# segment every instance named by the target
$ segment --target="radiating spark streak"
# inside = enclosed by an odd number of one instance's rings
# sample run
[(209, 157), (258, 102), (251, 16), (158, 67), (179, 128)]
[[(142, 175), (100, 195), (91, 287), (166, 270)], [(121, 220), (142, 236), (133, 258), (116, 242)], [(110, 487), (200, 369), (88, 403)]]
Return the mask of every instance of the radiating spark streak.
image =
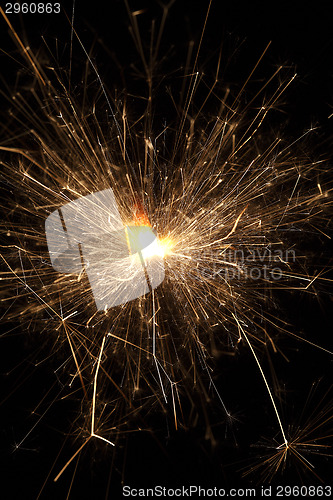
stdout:
[(291, 453), (295, 454), (298, 459), (305, 465), (311, 467), (311, 469), (314, 469), (314, 465), (308, 460), (296, 449), (292, 446), (290, 446), (290, 449)]
[(55, 482), (57, 482), (60, 477), (66, 469), (74, 459), (81, 451), (84, 447), (90, 440), (92, 436), (89, 436), (84, 442), (78, 449), (74, 454), (66, 463), (57, 475), (53, 480)]
[(107, 337), (105, 336), (104, 336), (100, 350), (98, 358), (97, 363), (94, 379), (93, 388), (92, 411), (91, 422), (91, 437), (95, 437), (100, 439), (104, 441), (113, 446), (115, 446), (115, 444), (109, 440), (95, 433), (95, 416), (96, 404), (97, 382), (98, 376), (101, 360), (101, 359), (104, 349), (105, 342)]
[(113, 446), (115, 446), (115, 444), (109, 440), (97, 434), (93, 433), (92, 435), (91, 433), (91, 437), (94, 437), (99, 439)]
[[(331, 240), (332, 239), (331, 236), (330, 236), (326, 233), (320, 229), (316, 227), (312, 226), (314, 229), (326, 237), (326, 238)], [(325, 278), (320, 278), (323, 279)]]
[(278, 228), (284, 217), (291, 203), (291, 201), (293, 197), (297, 186), (301, 177), (300, 173), (299, 175), (298, 173), (298, 177), (296, 181), (289, 199), (287, 204), (281, 217), (280, 221), (278, 222), (276, 227)]
[(74, 471), (73, 471), (70, 483), (66, 497), (66, 499), (64, 500), (69, 500), (72, 489), (74, 482), (75, 477), (78, 469), (79, 463), (79, 457), (78, 459), (75, 466)]
[[(277, 328), (277, 327), (283, 332), (302, 341), (320, 350), (329, 354), (333, 355), (333, 351), (331, 351), (317, 344), (312, 342), (305, 338), (300, 336), (289, 330), (277, 326), (272, 320), (267, 317), (266, 319), (268, 323), (270, 323), (273, 327)], [(255, 327), (260, 327), (260, 325), (256, 323), (253, 323), (257, 326)]]
[[(220, 139), (216, 155), (214, 166), (213, 168), (215, 169), (216, 167), (219, 156), (221, 150), (222, 142), (224, 137), (225, 131), (227, 125), (227, 121), (225, 121), (223, 125), (222, 130), (220, 134)], [(207, 194), (208, 194), (216, 188), (222, 180), (220, 179), (219, 179), (217, 184), (210, 190), (209, 190)]]
[[(58, 196), (58, 193), (57, 193), (50, 188), (41, 183), (31, 176), (26, 172), (23, 175), (33, 181), (35, 183), (39, 185), (44, 189), (47, 191), (49, 191), (53, 194), (57, 196)], [(43, 167), (36, 162), (33, 158), (29, 157), (30, 156), (24, 153), (25, 152), (21, 152), (19, 153), (31, 160), (34, 164), (42, 169)], [(0, 147), (0, 149), (6, 150), (5, 149), (9, 150), (8, 149), (10, 148), (4, 148)]]
[[(228, 192), (228, 198), (230, 198), (231, 194), (233, 194), (237, 189), (242, 181), (246, 176), (255, 162), (258, 157), (254, 160), (252, 160), (252, 161), (244, 171), (242, 175), (236, 185), (235, 185), (233, 189)], [(223, 200), (221, 203), (217, 208), (221, 207), (224, 205), (225, 201)], [(258, 173), (258, 177), (264, 173), (262, 171), (259, 175)], [(253, 183), (256, 181), (254, 180), (251, 182)], [(245, 185), (244, 188), (245, 190)]]
[[(28, 289), (33, 295), (49, 309), (56, 315), (61, 319), (58, 313), (41, 297), (27, 284), (22, 280), (12, 268), (3, 256), (4, 255), (0, 254), (1, 257), (7, 266), (8, 268), (12, 273), (20, 282), (24, 284), (24, 287)], [(49, 311), (48, 312), (50, 315)]]
[(310, 131), (315, 130), (315, 128), (308, 130), (301, 135), (295, 140), (289, 144), (285, 148), (278, 152), (277, 156), (280, 156), (291, 148), (296, 144), (300, 142), (300, 141), (310, 133)]
[[(28, 154), (25, 152), (21, 150), (16, 148), (12, 148), (1, 146), (0, 145), (0, 150), (19, 154), (26, 158), (41, 169), (42, 170), (44, 169), (42, 165), (41, 165), (33, 158)], [(48, 190), (54, 194), (58, 196), (58, 193), (57, 193), (38, 181), (32, 177), (26, 172), (24, 172), (24, 175), (45, 189)]]
[(156, 290), (152, 289), (152, 306), (153, 310), (152, 321), (153, 319), (152, 326), (153, 329), (152, 334), (152, 350), (153, 356), (157, 371), (160, 384), (165, 402), (168, 403), (167, 398), (162, 380), (159, 366), (161, 366), (156, 356), (156, 336), (155, 307), (155, 291)]
[(101, 365), (101, 369), (104, 373), (104, 374), (107, 378), (113, 385), (121, 395), (129, 406), (131, 409), (132, 405), (131, 400), (129, 400), (124, 392), (125, 391), (122, 391), (119, 385), (117, 385), (113, 379), (105, 369)]
[(25, 273), (22, 260), (20, 248), (19, 251), (19, 257), (21, 265), (22, 272), (23, 276), (23, 281), (24, 279), (25, 286), (27, 286), (26, 278), (25, 277)]
[(196, 58), (194, 64), (194, 68), (198, 67), (197, 66), (198, 59), (202, 44), (207, 24), (212, 3), (212, 0), (210, 0), (209, 3), (207, 10), (206, 15), (204, 22), (203, 28), (202, 30), (200, 39), (197, 51)]
[(231, 230), (222, 240), (224, 239), (228, 239), (235, 231), (242, 216), (247, 209), (247, 207), (245, 207), (241, 213), (240, 213), (235, 222)]
[(24, 54), (33, 68), (36, 74), (44, 86), (46, 83), (39, 71), (33, 59), (30, 55), (28, 50), (23, 44), (21, 40), (15, 31), (13, 27), (1, 6), (0, 7), (0, 12), (3, 17), (8, 25), (12, 34), (13, 34), (15, 38), (22, 50)]
[(131, 34), (132, 36), (135, 40), (137, 44), (138, 50), (139, 52), (144, 65), (147, 76), (149, 75), (149, 71), (148, 66), (146, 59), (145, 53), (143, 49), (141, 40), (140, 33), (137, 22), (137, 14), (132, 14), (127, 0), (124, 0), (125, 5), (131, 21), (132, 27)]
[[(70, 91), (71, 79), (72, 66), (73, 46), (73, 29), (71, 29), (70, 40), (70, 45), (69, 64), (69, 89)], [(75, 6), (75, 0), (73, 0), (72, 11), (71, 25), (73, 28), (74, 24), (74, 20)]]
[(114, 334), (110, 333), (108, 333), (108, 336), (114, 337), (115, 339), (119, 340), (125, 344), (131, 345), (133, 347), (148, 354), (150, 354), (150, 351), (139, 346), (123, 338), (119, 337)]
[(66, 326), (64, 322), (64, 327), (66, 335), (72, 354), (77, 370), (77, 373), (79, 377), (83, 391), (86, 397), (88, 398), (88, 397), (80, 368), (75, 351), (73, 347), (73, 344), (69, 334)]
[(174, 384), (172, 381), (171, 386), (172, 402), (174, 410), (174, 419), (175, 429), (177, 430), (178, 428), (177, 415), (175, 403), (174, 393), (174, 389), (175, 383)]
[[(73, 26), (72, 25), (72, 30), (75, 34), (78, 41), (82, 49), (97, 78), (101, 87), (103, 94), (108, 106), (115, 124), (119, 133), (119, 136), (122, 142), (123, 147), (125, 148), (122, 138), (121, 133), (121, 129), (116, 117), (108, 95), (106, 92), (105, 88), (99, 73), (82, 42), (75, 30)], [(126, 152), (126, 156), (130, 164), (130, 162), (127, 153)]]
[(233, 312), (232, 314), (233, 316), (246, 341), (251, 350), (259, 369), (267, 389), (270, 398), (277, 418), (281, 432), (284, 441), (284, 445), (287, 449), (288, 447), (288, 441), (286, 437), (285, 433), (275, 402), (270, 388), (265, 375), (255, 352), (245, 332), (237, 318)]
[(91, 424), (91, 433), (92, 437), (94, 435), (95, 425), (95, 411), (96, 401), (97, 381), (98, 375), (101, 359), (103, 353), (106, 336), (105, 338), (104, 336), (101, 346), (99, 354), (97, 361), (97, 364), (95, 372), (93, 387), (92, 411)]
[(200, 115), (205, 106), (214, 90), (219, 80), (218, 81), (218, 76), (220, 71), (221, 57), (221, 52), (220, 52), (216, 70), (215, 80), (206, 97), (199, 109), (196, 115), (195, 119), (197, 119)]
[[(62, 346), (60, 344), (57, 349), (51, 353), (46, 357), (37, 362), (34, 363), (34, 366), (37, 367), (42, 364), (53, 356), (54, 356), (54, 354), (60, 351)], [(54, 370), (55, 375), (61, 368), (62, 368), (66, 365), (71, 358), (71, 356), (65, 360), (61, 365)]]
[(75, 311), (71, 313), (62, 319), (63, 323), (64, 322), (71, 317), (77, 314), (78, 312), (79, 311)]
[[(180, 126), (180, 132), (178, 137), (178, 141), (180, 140), (181, 134), (182, 134), (186, 119), (191, 101), (193, 97), (195, 90), (195, 88), (199, 74), (200, 73), (196, 72), (195, 77), (190, 95), (189, 94), (187, 105), (185, 108), (184, 115), (182, 122)], [(178, 142), (176, 142), (175, 148), (175, 152), (177, 150), (178, 146)]]
[[(227, 416), (227, 417), (231, 417), (231, 415), (229, 411), (228, 411), (216, 386), (212, 378), (212, 377), (207, 368), (206, 367), (209, 378), (210, 383), (214, 390), (225, 412)], [(205, 362), (204, 360), (204, 364), (206, 364)]]
[(321, 279), (320, 273), (321, 275), (320, 271), (316, 276), (313, 277), (305, 288), (306, 291), (315, 281), (316, 281)]
[(53, 464), (49, 470), (44, 482), (36, 498), (36, 500), (40, 500), (39, 499), (46, 485), (49, 478), (51, 477), (52, 473), (53, 470), (56, 465), (57, 461), (59, 458), (61, 453), (64, 448), (69, 435), (67, 435), (63, 442), (61, 447), (53, 463)]
[(15, 449), (17, 449), (21, 447), (21, 446), (28, 437), (38, 425), (40, 423), (54, 403), (59, 397), (63, 389), (62, 387), (50, 404), (46, 409), (40, 416), (33, 426), (30, 429), (20, 442), (16, 445), (15, 444)]
[(260, 63), (268, 49), (271, 44), (271, 40), (267, 45), (266, 47), (257, 61), (246, 80), (245, 81), (236, 98), (231, 106), (231, 108), (233, 108), (240, 96), (244, 91), (246, 87), (246, 86), (250, 80)]

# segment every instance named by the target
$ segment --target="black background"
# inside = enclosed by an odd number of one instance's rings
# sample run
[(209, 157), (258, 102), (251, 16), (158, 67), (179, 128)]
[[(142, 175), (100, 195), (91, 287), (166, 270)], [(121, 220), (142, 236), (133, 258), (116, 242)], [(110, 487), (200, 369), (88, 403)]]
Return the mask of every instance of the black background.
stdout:
[[(35, 499), (48, 478), (40, 498), (65, 500), (73, 476), (74, 480), (69, 499), (117, 498), (122, 480), (133, 487), (161, 485), (198, 484), (209, 486), (246, 487), (261, 482), (259, 475), (243, 479), (239, 470), (248, 465), (258, 456), (258, 450), (250, 447), (264, 435), (274, 436), (275, 421), (253, 359), (246, 353), (236, 359), (221, 360), (219, 382), (224, 397), (240, 417), (234, 429), (235, 438), (224, 426), (216, 424), (217, 447), (213, 450), (204, 438), (204, 422), (193, 430), (167, 433), (163, 417), (156, 417), (156, 434), (135, 433), (114, 453), (97, 442), (82, 454), (75, 475), (73, 463), (57, 484), (53, 484), (53, 478), (64, 462), (64, 457), (57, 461), (57, 453), (66, 437), (58, 429), (69, 429), (76, 405), (70, 401), (56, 401), (47, 414), (33, 430), (20, 449), (15, 451), (15, 446), (29, 430), (36, 420), (30, 417), (30, 412), (52, 385), (49, 400), (56, 399), (58, 389), (53, 373), (53, 367), (47, 364), (34, 368), (26, 360), (32, 358), (37, 341), (23, 342), (22, 335), (2, 338), (4, 358), (1, 371), (4, 396), (1, 412), (2, 420), (2, 437), (1, 499)], [(217, 55), (221, 47), (225, 65), (224, 79), (239, 88), (270, 41), (271, 45), (256, 75), (258, 79), (267, 77), (278, 64), (285, 64), (296, 69), (298, 77), (287, 93), (285, 107), (276, 125), (292, 137), (297, 137), (313, 124), (319, 127), (312, 141), (315, 154), (329, 159), (331, 154), (332, 121), (328, 117), (333, 111), (333, 23), (329, 8), (322, 2), (300, 4), (288, 2), (233, 2), (217, 1), (212, 4), (199, 62), (208, 79), (214, 75)], [(129, 19), (123, 1), (105, 1), (84, 2), (76, 0), (75, 27), (85, 46), (89, 47), (94, 43), (93, 53), (102, 78), (108, 88), (121, 84), (122, 76), (115, 62), (125, 71), (128, 85), (140, 92), (138, 80), (128, 80), (131, 75), (131, 63), (140, 60), (128, 32)], [(332, 380), (328, 354), (305, 344), (284, 340), (290, 363), (280, 364), (280, 375), (290, 390), (288, 411), (292, 418), (300, 413), (312, 383), (323, 378), (317, 394), (319, 400)], [(170, 9), (161, 48), (161, 55), (170, 49), (165, 68), (177, 68), (184, 62), (189, 39), (199, 40), (208, 2), (177, 1)], [(295, 332), (306, 332), (311, 339), (329, 348), (332, 322), (331, 303), (328, 295), (318, 293), (318, 297), (280, 297), (284, 316), (295, 323)], [(41, 45), (40, 36), (44, 35), (53, 43), (57, 37), (63, 44), (70, 40), (70, 25), (63, 15), (27, 15), (9, 17), (24, 38), (36, 49)], [(160, 17), (161, 9), (157, 2), (131, 2), (131, 9), (146, 9), (140, 18), (143, 39), (148, 42), (151, 19)], [(296, 470), (292, 469), (275, 479), (275, 484), (318, 484), (318, 480), (310, 474), (300, 479)], [(1, 55), (1, 72), (3, 79), (10, 84), (15, 82), (17, 64)], [(326, 483), (330, 480), (330, 459), (319, 460), (316, 470)], [(1, 27), (2, 48), (10, 53), (15, 50), (3, 21)], [(73, 57), (85, 61), (84, 55), (76, 43)], [(68, 436), (69, 450), (76, 450), (79, 444)], [(71, 17), (71, 3), (61, 2), (67, 13)], [(212, 419), (218, 423), (218, 404)], [(312, 251), (324, 251), (317, 242)], [(331, 253), (331, 247), (326, 243), (325, 254)], [(161, 116), (168, 111), (162, 105)]]

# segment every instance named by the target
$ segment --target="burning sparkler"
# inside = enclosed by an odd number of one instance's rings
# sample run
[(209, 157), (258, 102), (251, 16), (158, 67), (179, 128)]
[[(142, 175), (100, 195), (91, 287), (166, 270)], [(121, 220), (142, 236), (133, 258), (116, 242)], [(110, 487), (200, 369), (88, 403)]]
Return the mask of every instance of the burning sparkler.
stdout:
[[(290, 453), (303, 458), (299, 450), (302, 440), (292, 440), (281, 415), (280, 404), (261, 360), (262, 348), (278, 350), (276, 337), (282, 333), (298, 337), (281, 318), (274, 317), (271, 306), (271, 290), (310, 290), (314, 282), (327, 282), (324, 269), (311, 276), (307, 271), (307, 262), (298, 253), (299, 235), (311, 226), (323, 235), (332, 191), (321, 179), (326, 172), (323, 163), (297, 158), (292, 150), (311, 130), (288, 146), (278, 137), (267, 143), (258, 135), (267, 117), (296, 75), (281, 80), (282, 66), (264, 83), (252, 101), (241, 109), (243, 89), (232, 99), (228, 91), (216, 99), (220, 107), (214, 118), (203, 122), (203, 110), (216, 91), (218, 78), (209, 89), (199, 112), (192, 106), (202, 78), (195, 59), (193, 72), (183, 75), (183, 104), (176, 126), (152, 129), (154, 99), (152, 76), (163, 29), (164, 17), (150, 62), (143, 56), (148, 84), (147, 107), (144, 114), (133, 118), (125, 94), (113, 96), (105, 90), (100, 74), (76, 33), (86, 57), (90, 75), (98, 82), (100, 95), (95, 102), (79, 101), (59, 70), (44, 63), (22, 42), (2, 8), (2, 15), (34, 80), (28, 92), (19, 91), (9, 96), (12, 120), (19, 128), (2, 143), (2, 180), (13, 198), (3, 225), (11, 243), (4, 245), (1, 254), (5, 267), (2, 278), (7, 320), (14, 321), (17, 317), (33, 331), (46, 329), (55, 335), (56, 350), (69, 349), (70, 355), (64, 363), (71, 378), (65, 387), (80, 395), (80, 444), (54, 477), (56, 481), (94, 438), (115, 446), (132, 427), (131, 418), (135, 416), (135, 429), (142, 428), (149, 413), (161, 411), (171, 416), (176, 429), (190, 426), (183, 400), (197, 392), (205, 403), (213, 396), (219, 405), (221, 420), (232, 426), (233, 416), (213, 377), (214, 360), (222, 353), (234, 353), (244, 346), (257, 365), (279, 433), (273, 457), (266, 464), (275, 472)], [(130, 13), (135, 40), (141, 51), (137, 21), (138, 13)], [(277, 88), (267, 97), (263, 94), (275, 79)], [(207, 435), (214, 443), (214, 432), (207, 420)]]

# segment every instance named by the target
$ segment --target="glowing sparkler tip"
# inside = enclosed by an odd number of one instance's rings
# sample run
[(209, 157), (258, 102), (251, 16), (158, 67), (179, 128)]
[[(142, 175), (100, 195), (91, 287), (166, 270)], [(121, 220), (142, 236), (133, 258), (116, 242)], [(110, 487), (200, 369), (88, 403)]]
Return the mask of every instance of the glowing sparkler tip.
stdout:
[(126, 232), (128, 244), (131, 254), (141, 253), (143, 258), (146, 259), (157, 257), (163, 258), (171, 252), (173, 245), (172, 241), (168, 238), (159, 239), (151, 227), (147, 225), (141, 226), (126, 226)]
[(165, 257), (171, 254), (172, 254), (173, 249), (175, 244), (173, 240), (172, 239), (168, 237), (163, 237), (165, 238), (158, 239), (159, 255), (164, 258)]

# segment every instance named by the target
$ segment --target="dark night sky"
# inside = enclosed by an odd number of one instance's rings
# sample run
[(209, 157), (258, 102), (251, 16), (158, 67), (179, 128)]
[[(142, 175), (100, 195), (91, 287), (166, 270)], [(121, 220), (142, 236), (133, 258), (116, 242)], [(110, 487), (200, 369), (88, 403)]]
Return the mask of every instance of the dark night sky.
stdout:
[[(221, 46), (226, 69), (223, 77), (231, 84), (241, 85), (270, 40), (271, 45), (256, 75), (257, 79), (265, 79), (279, 63), (295, 67), (298, 77), (287, 93), (283, 112), (273, 125), (285, 130), (292, 137), (297, 137), (313, 123), (320, 126), (312, 142), (316, 154), (330, 158), (332, 122), (328, 117), (333, 111), (333, 20), (329, 7), (322, 7), (326, 2), (311, 2), (290, 6), (291, 2), (227, 2), (217, 0), (213, 3), (199, 62), (208, 79), (214, 74), (218, 51)], [(244, 354), (234, 360), (221, 360), (219, 381), (225, 398), (240, 416), (235, 429), (236, 445), (233, 435), (224, 436), (225, 428), (218, 425), (218, 408), (212, 411), (219, 443), (213, 451), (204, 438), (204, 423), (189, 431), (171, 432), (171, 438), (166, 440), (166, 426), (162, 416), (156, 417), (156, 439), (148, 434), (134, 434), (112, 464), (106, 449), (92, 446), (80, 460), (71, 500), (104, 500), (111, 468), (111, 490), (118, 491), (122, 474), (126, 484), (145, 486), (164, 484), (200, 483), (209, 486), (250, 486), (250, 479), (240, 479), (239, 469), (249, 464), (249, 457), (258, 453), (249, 445), (260, 440), (262, 426), (266, 422), (266, 435), (273, 432), (265, 416), (271, 409), (262, 391), (257, 396), (254, 386), (262, 384), (253, 359)], [(25, 448), (12, 454), (13, 445), (30, 429), (29, 412), (53, 383), (49, 398), (56, 398), (58, 389), (51, 367), (42, 365), (35, 369), (25, 362), (38, 346), (32, 346), (19, 335), (3, 339), (5, 356), (1, 371), (1, 383), (8, 398), (1, 407), (1, 434), (2, 484), (9, 484), (13, 493), (0, 494), (3, 500), (35, 499), (54, 462), (64, 437), (58, 430), (68, 428), (76, 407), (72, 401), (56, 402), (39, 425), (32, 431)], [(87, 48), (95, 41), (94, 53), (101, 76), (108, 87), (122, 83), (111, 55), (116, 55), (128, 78), (131, 74), (130, 63), (138, 58), (127, 30), (128, 18), (122, 0), (84, 2), (76, 0), (75, 23), (77, 31)], [(288, 410), (292, 416), (300, 410), (313, 381), (323, 378), (317, 397), (323, 395), (331, 380), (329, 355), (309, 346), (295, 342), (281, 341), (292, 362), (280, 365), (280, 371), (288, 382), (286, 390), (294, 390)], [(198, 41), (208, 2), (201, 0), (199, 8), (191, 1), (175, 1), (168, 16), (161, 52), (173, 46), (166, 66), (171, 70), (183, 63), (189, 38)], [(320, 294), (318, 300), (305, 296), (300, 298), (279, 296), (284, 316), (295, 324), (295, 332), (308, 332), (313, 340), (315, 331), (318, 344), (329, 347), (333, 344), (328, 338), (332, 323), (331, 302), (328, 295)], [(39, 48), (41, 34), (69, 41), (71, 29), (63, 16), (28, 16), (10, 18), (20, 32), (24, 29), (32, 47)], [(63, 481), (53, 486), (52, 479), (64, 460), (58, 462), (40, 499), (65, 499), (74, 469), (65, 473)], [(151, 20), (162, 12), (156, 1), (130, 2), (134, 9), (147, 9), (141, 18), (143, 37), (147, 40)], [(1, 76), (7, 83), (15, 80), (15, 65), (1, 55)], [(294, 470), (277, 480), (277, 484), (300, 483)], [(12, 51), (13, 47), (1, 21), (1, 42), (6, 51)], [(329, 462), (323, 459), (317, 468), (327, 482), (330, 475)], [(15, 380), (25, 378), (24, 369), (30, 378), (17, 388)], [(77, 61), (85, 59), (79, 47), (75, 46)], [(304, 480), (306, 484), (318, 484), (317, 479), (311, 477)], [(67, 14), (71, 15), (70, 1), (66, 4)], [(332, 252), (332, 246), (326, 245), (325, 254)], [(78, 449), (74, 441), (67, 449)], [(79, 64), (75, 64), (73, 71), (79, 73)], [(9, 377), (3, 374), (13, 369)]]

